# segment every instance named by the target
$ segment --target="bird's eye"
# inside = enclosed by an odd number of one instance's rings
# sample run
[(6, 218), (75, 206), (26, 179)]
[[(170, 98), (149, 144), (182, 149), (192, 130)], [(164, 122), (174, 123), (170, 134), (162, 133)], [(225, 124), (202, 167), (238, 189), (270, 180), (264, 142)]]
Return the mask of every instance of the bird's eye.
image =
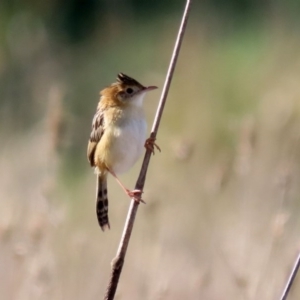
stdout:
[(133, 89), (131, 88), (127, 88), (126, 91), (127, 94), (132, 94), (133, 93)]

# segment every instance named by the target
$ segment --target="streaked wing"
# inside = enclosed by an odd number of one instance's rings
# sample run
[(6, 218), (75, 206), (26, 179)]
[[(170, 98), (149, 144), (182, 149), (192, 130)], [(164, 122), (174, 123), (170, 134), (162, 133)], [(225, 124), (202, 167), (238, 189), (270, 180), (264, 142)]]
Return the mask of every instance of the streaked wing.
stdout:
[(95, 152), (97, 144), (98, 144), (102, 137), (104, 132), (104, 120), (103, 116), (104, 110), (98, 108), (97, 112), (94, 116), (92, 123), (92, 129), (89, 140), (87, 151), (87, 156), (91, 166), (93, 167), (95, 166), (94, 157)]

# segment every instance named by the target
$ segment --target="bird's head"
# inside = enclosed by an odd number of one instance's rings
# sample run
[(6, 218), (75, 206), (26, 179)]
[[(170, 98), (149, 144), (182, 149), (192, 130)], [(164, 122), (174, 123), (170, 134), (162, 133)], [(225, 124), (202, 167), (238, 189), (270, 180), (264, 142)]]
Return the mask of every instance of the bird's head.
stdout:
[(149, 87), (144, 86), (134, 79), (120, 72), (117, 77), (117, 82), (108, 87), (101, 92), (101, 95), (104, 96), (109, 97), (111, 100), (119, 102), (120, 104), (129, 105), (135, 105), (139, 106), (142, 105), (143, 99), (146, 92), (153, 90), (157, 88), (156, 86), (147, 86)]

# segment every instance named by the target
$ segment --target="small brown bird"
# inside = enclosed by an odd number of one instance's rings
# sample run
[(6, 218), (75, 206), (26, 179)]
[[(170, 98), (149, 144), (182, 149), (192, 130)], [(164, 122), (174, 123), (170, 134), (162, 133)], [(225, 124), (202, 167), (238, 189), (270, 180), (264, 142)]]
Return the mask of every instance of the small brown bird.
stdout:
[(103, 231), (110, 226), (108, 216), (107, 177), (108, 173), (112, 174), (128, 196), (135, 199), (137, 201), (141, 201), (141, 190), (135, 190), (131, 191), (125, 187), (116, 175), (125, 172), (133, 166), (142, 153), (144, 146), (154, 152), (154, 145), (160, 150), (153, 139), (147, 139), (145, 143), (147, 126), (142, 105), (144, 96), (146, 92), (156, 89), (156, 86), (144, 86), (132, 78), (120, 72), (117, 77), (117, 82), (112, 84), (100, 92), (101, 97), (97, 107), (97, 110), (92, 122), (92, 129), (88, 145), (87, 154), (90, 165), (96, 169), (97, 179), (96, 210), (99, 225)]

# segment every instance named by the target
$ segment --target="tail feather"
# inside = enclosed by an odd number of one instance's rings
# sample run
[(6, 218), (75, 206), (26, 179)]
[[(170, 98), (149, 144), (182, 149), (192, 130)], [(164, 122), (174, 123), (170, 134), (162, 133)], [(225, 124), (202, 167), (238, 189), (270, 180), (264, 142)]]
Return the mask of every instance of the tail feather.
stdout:
[(102, 230), (105, 231), (106, 228), (110, 229), (110, 226), (108, 216), (108, 208), (107, 187), (107, 177), (97, 176), (97, 191), (96, 210), (98, 222)]

